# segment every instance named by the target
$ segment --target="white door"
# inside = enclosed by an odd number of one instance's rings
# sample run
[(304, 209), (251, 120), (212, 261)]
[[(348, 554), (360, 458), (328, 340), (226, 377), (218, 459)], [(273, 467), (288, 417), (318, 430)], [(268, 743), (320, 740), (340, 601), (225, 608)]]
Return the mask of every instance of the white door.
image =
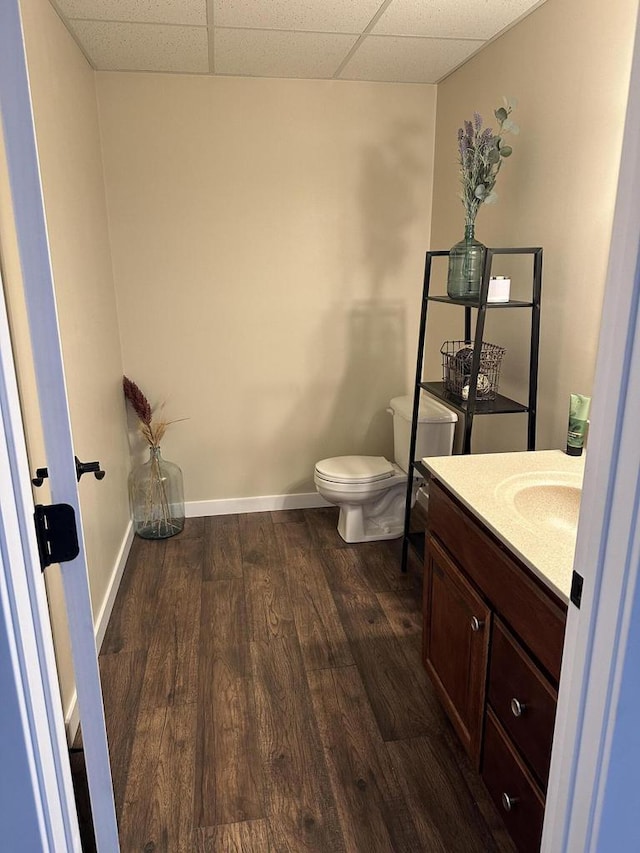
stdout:
[(80, 840), (74, 800), (47, 603), (39, 569), (39, 561), (33, 526), (33, 504), (7, 315), (0, 280), (0, 696), (0, 819), (3, 848), (9, 850), (80, 851)]
[(112, 853), (119, 848), (94, 631), (70, 422), (42, 197), (18, 0), (1, 0), (0, 5), (0, 105), (31, 338), (52, 500), (56, 504), (66, 504), (73, 508), (77, 524), (79, 553), (73, 560), (62, 564), (62, 574), (87, 772), (97, 845), (100, 853)]

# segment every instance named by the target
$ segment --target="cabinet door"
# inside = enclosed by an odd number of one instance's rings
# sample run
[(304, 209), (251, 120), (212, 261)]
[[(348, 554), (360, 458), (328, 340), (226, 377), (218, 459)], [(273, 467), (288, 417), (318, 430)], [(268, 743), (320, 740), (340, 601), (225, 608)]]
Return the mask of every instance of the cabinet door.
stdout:
[(487, 605), (436, 541), (429, 536), (425, 564), (424, 593), (423, 662), (443, 705), (467, 752), (478, 769), (485, 698), (491, 613)]

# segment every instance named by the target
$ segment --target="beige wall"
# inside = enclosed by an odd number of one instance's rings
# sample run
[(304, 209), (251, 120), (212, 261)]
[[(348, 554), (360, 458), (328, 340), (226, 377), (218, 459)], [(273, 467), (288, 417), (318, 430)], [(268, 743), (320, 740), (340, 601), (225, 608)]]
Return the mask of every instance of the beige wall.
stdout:
[[(498, 204), (480, 209), (475, 235), (488, 246), (539, 245), (544, 248), (538, 442), (539, 449), (565, 446), (569, 393), (591, 393), (625, 112), (637, 0), (550, 0), (438, 86), (435, 179), (431, 247), (447, 248), (463, 236), (464, 210), (458, 198), (456, 130), (476, 110), (489, 120), (504, 94), (520, 101), (512, 117), (521, 125), (521, 134), (513, 139), (514, 155), (504, 165), (497, 182)], [(529, 353), (522, 344), (529, 332), (523, 316), (507, 310), (493, 315), (488, 339), (506, 346), (503, 391), (526, 401), (526, 389), (521, 385)], [(526, 447), (523, 416), (480, 419), (476, 449), (517, 449)], [(526, 272), (507, 259), (496, 260), (495, 273), (515, 273), (515, 286), (523, 293)], [(437, 343), (462, 330), (446, 325), (443, 318)], [(431, 356), (432, 370), (439, 370)]]
[[(94, 75), (47, 0), (21, 0), (39, 154), (75, 449), (81, 460), (99, 459), (108, 474), (102, 482), (85, 476), (79, 485), (95, 620), (102, 608), (129, 519), (126, 484), (129, 462), (121, 387), (122, 370), (105, 205)], [(8, 298), (32, 468), (46, 464), (43, 447), (21, 291), (20, 271), (6, 181), (0, 181), (0, 235), (5, 283)], [(68, 713), (74, 687), (60, 579), (55, 566), (46, 575), (64, 709)]]
[(435, 101), (434, 86), (98, 73), (98, 93), (112, 250), (125, 371), (145, 390), (152, 401), (167, 400), (166, 415), (190, 419), (171, 427), (163, 443), (165, 454), (183, 467), (187, 501), (314, 491), (312, 475), (316, 460), (341, 453), (391, 453), (391, 420), (384, 410), (392, 396), (408, 392), (412, 379), (424, 256), (430, 227)]

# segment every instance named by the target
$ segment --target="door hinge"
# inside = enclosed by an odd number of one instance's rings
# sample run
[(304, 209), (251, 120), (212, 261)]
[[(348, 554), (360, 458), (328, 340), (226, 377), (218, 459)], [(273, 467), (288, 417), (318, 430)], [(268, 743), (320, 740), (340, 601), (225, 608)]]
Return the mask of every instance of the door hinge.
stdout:
[(79, 553), (79, 546), (75, 514), (73, 507), (67, 504), (35, 505), (34, 518), (41, 566), (43, 571), (49, 565), (73, 560)]
[(581, 605), (582, 594), (584, 578), (573, 570), (570, 597), (571, 602), (579, 609)]

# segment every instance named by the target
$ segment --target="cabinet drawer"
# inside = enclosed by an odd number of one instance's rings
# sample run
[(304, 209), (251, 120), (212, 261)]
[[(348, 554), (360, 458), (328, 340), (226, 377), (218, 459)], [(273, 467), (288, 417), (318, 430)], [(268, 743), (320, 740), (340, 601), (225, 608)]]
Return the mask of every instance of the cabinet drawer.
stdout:
[(490, 709), (488, 707), (485, 731), (482, 777), (520, 853), (539, 853), (544, 815), (544, 800), (532, 777), (519, 759), (507, 737)]
[(495, 714), (545, 790), (547, 785), (557, 699), (556, 692), (501, 621), (497, 618), (494, 622), (490, 659), (489, 701)]
[(566, 618), (566, 609), (552, 593), (531, 577), (528, 569), (518, 563), (481, 528), (444, 490), (436, 480), (431, 480), (428, 521), (430, 534), (436, 536), (464, 569), (466, 573), (488, 599), (494, 609), (504, 617), (532, 653), (557, 683), (559, 679)]

